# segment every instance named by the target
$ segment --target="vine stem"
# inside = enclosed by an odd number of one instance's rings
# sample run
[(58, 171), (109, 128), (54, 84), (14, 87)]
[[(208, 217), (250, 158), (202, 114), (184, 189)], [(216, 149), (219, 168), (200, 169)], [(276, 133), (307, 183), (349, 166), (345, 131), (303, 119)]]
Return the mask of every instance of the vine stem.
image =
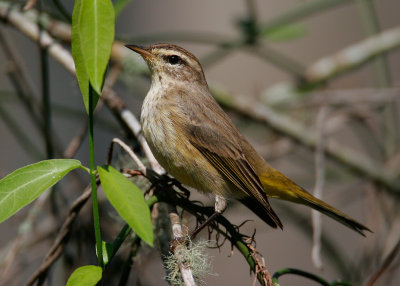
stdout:
[(94, 163), (94, 147), (93, 124), (93, 95), (94, 91), (91, 85), (89, 83), (89, 145), (90, 167), (90, 173), (92, 193), (93, 215), (95, 235), (96, 245), (96, 249), (98, 260), (99, 266), (103, 268), (104, 266), (103, 260), (102, 245), (99, 216), (98, 206), (97, 193), (96, 176), (94, 168), (95, 168)]

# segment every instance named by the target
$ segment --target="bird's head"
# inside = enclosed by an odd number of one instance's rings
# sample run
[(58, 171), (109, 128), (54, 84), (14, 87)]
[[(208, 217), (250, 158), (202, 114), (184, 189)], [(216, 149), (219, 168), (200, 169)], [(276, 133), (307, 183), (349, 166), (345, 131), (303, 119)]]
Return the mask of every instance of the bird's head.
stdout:
[(153, 80), (164, 82), (170, 81), (176, 83), (198, 83), (202, 84), (206, 83), (204, 74), (201, 66), (197, 58), (193, 54), (178, 46), (171, 44), (156, 44), (147, 47), (143, 47), (135, 45), (126, 45), (126, 47), (140, 54), (146, 62), (151, 72)]

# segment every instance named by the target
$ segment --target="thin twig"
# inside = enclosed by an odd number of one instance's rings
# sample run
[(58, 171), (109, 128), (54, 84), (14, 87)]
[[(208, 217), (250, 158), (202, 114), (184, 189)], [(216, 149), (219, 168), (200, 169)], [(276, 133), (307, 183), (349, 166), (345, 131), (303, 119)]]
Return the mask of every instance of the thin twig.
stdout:
[[(324, 124), (327, 114), (327, 107), (322, 107), (318, 113), (316, 128), (318, 133), (317, 146), (315, 153), (315, 169), (316, 177), (314, 189), (312, 194), (317, 198), (322, 199), (322, 196), (325, 179), (325, 160), (324, 153), (325, 141)], [(313, 242), (311, 255), (313, 263), (317, 269), (323, 269), (323, 264), (321, 258), (321, 240), (322, 228), (321, 213), (315, 210), (312, 210), (312, 217), (313, 237), (312, 242)]]
[(70, 14), (63, 5), (60, 1), (61, 0), (52, 0), (53, 3), (60, 13), (64, 18), (64, 19), (70, 23), (72, 22), (72, 18)]
[(44, 156), (42, 152), (30, 139), (19, 125), (16, 120), (13, 119), (12, 114), (8, 113), (8, 109), (2, 107), (1, 101), (0, 103), (0, 117), (1, 119), (5, 124), (9, 130), (16, 138), (23, 148), (30, 156), (36, 160), (40, 160), (44, 158)]
[[(19, 99), (22, 103), (28, 115), (31, 117), (32, 121), (39, 132), (43, 133), (44, 128), (43, 111), (42, 105), (35, 99), (34, 94), (35, 89), (32, 85), (28, 74), (25, 73), (23, 68), (21, 68), (22, 64), (20, 58), (15, 49), (10, 41), (8, 41), (6, 36), (0, 29), (0, 43), (10, 63), (8, 71), (8, 75), (12, 84), (15, 89)], [(60, 148), (57, 146), (61, 146), (54, 130), (51, 131), (53, 139), (52, 140), (57, 144), (53, 144), (53, 148), (56, 150), (57, 154), (61, 154)], [(21, 139), (27, 136), (17, 136), (19, 143), (23, 146), (32, 144), (31, 140), (27, 140)], [(13, 131), (13, 133), (17, 133), (17, 131)], [(40, 160), (46, 156), (42, 156)]]
[(118, 144), (125, 150), (135, 163), (138, 167), (139, 170), (145, 175), (146, 175), (146, 168), (145, 166), (139, 158), (132, 150), (130, 147), (121, 140), (117, 138), (115, 138), (111, 141), (114, 143), (116, 143)]
[(309, 17), (317, 13), (320, 13), (331, 8), (333, 8), (339, 5), (352, 3), (354, 1), (346, 0), (310, 0), (303, 2), (296, 2), (296, 5), (290, 8), (273, 18), (269, 19), (263, 24), (261, 26), (261, 30), (265, 33), (272, 30), (301, 20)]
[(23, 8), (25, 11), (30, 9), (34, 7), (36, 5), (37, 1), (38, 0), (28, 0), (24, 7)]
[[(42, 134), (45, 141), (46, 154), (46, 158), (50, 159), (54, 157), (54, 151), (52, 133), (51, 127), (52, 125), (52, 119), (50, 101), (50, 91), (49, 70), (48, 55), (46, 47), (42, 43), (43, 38), (42, 37), (44, 29), (40, 23), (38, 23), (37, 26), (40, 34), (38, 39), (37, 46), (39, 50), (40, 60), (40, 69), (41, 91), (42, 113), (42, 124), (43, 122), (42, 130)], [(41, 13), (41, 3), (39, 0), (38, 5), (38, 9), (40, 15)]]
[(91, 193), (91, 189), (89, 185), (85, 190), (81, 196), (73, 203), (65, 220), (58, 234), (51, 247), (47, 253), (44, 260), (42, 264), (29, 279), (26, 284), (27, 286), (34, 285), (35, 281), (39, 279), (45, 275), (51, 266), (61, 255), (68, 239), (68, 236), (71, 230), (71, 228), (81, 209), (85, 204), (90, 197)]
[(371, 286), (375, 285), (375, 283), (384, 272), (388, 269), (390, 265), (393, 261), (396, 256), (400, 251), (400, 240), (399, 240), (396, 245), (390, 253), (383, 262), (381, 266), (378, 269), (372, 276), (366, 284), (365, 286)]
[(255, 262), (255, 272), (254, 270), (255, 275), (253, 283), (253, 286), (255, 286), (256, 281), (259, 276), (261, 281), (262, 281), (264, 286), (273, 286), (271, 276), (267, 269), (265, 265), (265, 260), (263, 256), (257, 251), (255, 246), (254, 243), (254, 237), (249, 237), (246, 241), (247, 246), (251, 252), (251, 255)]
[(8, 40), (6, 35), (3, 31), (3, 29), (0, 29), (0, 45), (1, 45), (6, 57), (5, 57), (9, 62), (7, 72), (14, 87), (16, 91), (18, 96), (23, 104), (27, 112), (31, 117), (33, 122), (38, 130), (41, 130), (42, 125), (42, 121), (39, 104), (36, 100), (33, 95), (34, 88), (30, 83), (27, 78), (27, 76), (24, 71), (21, 67), (20, 58), (16, 53), (16, 49), (12, 46), (12, 42)]
[(270, 46), (266, 45), (264, 46), (256, 46), (244, 47), (241, 49), (252, 55), (255, 55), (259, 57), (289, 73), (296, 79), (300, 81), (302, 80), (303, 73), (305, 68), (302, 64), (295, 60), (273, 49)]
[(338, 76), (346, 73), (368, 63), (376, 57), (391, 51), (400, 46), (400, 27), (395, 27), (384, 31), (379, 34), (367, 38), (359, 42), (349, 46), (331, 55), (323, 57), (307, 67), (301, 77), (302, 81), (296, 83), (292, 81), (281, 82), (273, 85), (264, 91), (263, 93), (266, 98), (275, 98), (284, 92), (286, 97), (290, 94), (296, 94), (305, 89), (314, 89), (324, 83)]
[[(298, 142), (307, 147), (314, 149), (316, 148), (317, 134), (299, 122), (269, 107), (254, 101), (247, 97), (235, 95), (235, 96), (221, 88), (212, 88), (213, 96), (224, 106), (252, 119), (266, 124), (274, 130)], [(327, 142), (325, 152), (337, 161), (352, 168), (352, 170), (361, 174), (372, 180), (377, 182), (385, 186), (393, 193), (398, 193), (400, 190), (400, 181), (394, 175), (390, 169), (386, 168), (380, 163), (373, 160), (368, 156), (352, 148), (343, 145), (331, 139)]]
[(394, 102), (400, 98), (400, 87), (391, 87), (389, 88), (365, 88), (322, 90), (314, 91), (303, 94), (308, 98), (302, 100), (301, 102), (296, 100), (289, 102), (285, 102), (285, 109), (306, 109), (318, 107), (322, 105), (353, 105), (365, 103), (369, 105), (375, 105), (379, 106), (387, 103)]
[(21, 248), (22, 245), (26, 244), (26, 241), (32, 238), (31, 236), (35, 221), (46, 202), (50, 194), (50, 190), (48, 190), (38, 198), (30, 210), (27, 217), (20, 225), (20, 230), (18, 234), (14, 239), (10, 247), (8, 252), (5, 257), (5, 266), (3, 270), (0, 274), (0, 277), (5, 280), (5, 276), (13, 264), (16, 257)]
[(68, 158), (73, 158), (81, 145), (83, 141), (87, 135), (88, 125), (86, 121), (85, 123), (75, 135), (71, 140), (63, 153), (63, 158), (65, 158), (70, 159)]
[(128, 280), (131, 268), (132, 268), (134, 261), (134, 259), (136, 255), (140, 245), (140, 241), (141, 241), (137, 236), (132, 242), (130, 248), (129, 254), (124, 264), (123, 263), (120, 279), (118, 285), (119, 286), (123, 286), (128, 285)]
[[(391, 103), (387, 103), (381, 112), (383, 118), (382, 122), (383, 138), (384, 136), (383, 144), (384, 158), (389, 160), (398, 149), (398, 128), (396, 123), (399, 116), (395, 104)], [(362, 24), (363, 24), (365, 35), (368, 36), (379, 34), (381, 30), (380, 27), (377, 12), (373, 1), (369, 0), (357, 0), (356, 2)], [(380, 88), (386, 88), (392, 85), (391, 80), (390, 70), (387, 57), (383, 54), (373, 59), (372, 64), (373, 71), (374, 73), (375, 85)]]
[(153, 170), (159, 173), (164, 173), (164, 170), (159, 164), (152, 153), (146, 141), (141, 132), (141, 126), (139, 121), (131, 111), (126, 108), (125, 104), (121, 98), (112, 90), (107, 88), (103, 88), (103, 93), (101, 98), (105, 103), (109, 109), (113, 112), (114, 116), (127, 127), (132, 134), (136, 137), (144, 152), (147, 159)]
[[(152, 154), (144, 138), (141, 134), (141, 127), (139, 122), (130, 110), (126, 109), (125, 105), (121, 98), (118, 97), (113, 90), (104, 86), (101, 98), (119, 120), (123, 122), (138, 139), (152, 167), (156, 171), (163, 172), (163, 168), (158, 163)], [(33, 23), (9, 3), (0, 2), (0, 18), (9, 22), (34, 41), (37, 42), (39, 39), (39, 31), (34, 23)], [(51, 55), (71, 73), (75, 75), (75, 67), (73, 59), (70, 53), (54, 40), (50, 35), (45, 32), (42, 32), (42, 46), (47, 48), (49, 54)], [(122, 44), (113, 46), (113, 53), (119, 53), (123, 55), (128, 54), (128, 50), (124, 48)], [(121, 59), (121, 56), (117, 56), (116, 59)]]
[(345, 48), (342, 50), (332, 55), (320, 59), (306, 69), (304, 74), (304, 78), (307, 84), (317, 85), (338, 75), (356, 68), (374, 58), (375, 57), (394, 49), (400, 45), (400, 27), (395, 27), (384, 31), (379, 34), (371, 36)]
[(50, 36), (47, 32), (43, 31), (39, 34), (39, 29), (36, 24), (24, 16), (24, 14), (19, 11), (17, 7), (9, 3), (4, 2), (0, 2), (0, 18), (5, 21), (7, 21), (35, 42), (39, 42), (39, 37), (41, 37), (41, 48), (47, 48), (48, 53), (53, 57), (61, 64), (71, 73), (75, 73), (75, 68), (73, 59), (69, 52), (65, 49)]
[[(36, 235), (32, 236), (32, 232), (28, 232), (30, 233), (29, 239), (25, 239), (23, 242), (21, 239), (17, 245), (15, 240), (19, 238), (17, 237), (12, 241), (11, 241), (1, 250), (0, 257), (0, 264), (1, 268), (6, 267), (9, 262), (11, 257), (10, 255), (17, 255), (16, 252), (27, 251), (35, 247), (39, 246), (39, 244), (46, 243), (46, 241), (54, 238), (54, 232), (59, 229), (59, 225), (53, 220), (49, 216), (46, 220), (41, 220), (41, 224), (36, 224), (34, 230), (35, 234)], [(26, 261), (22, 262), (17, 260), (16, 259), (12, 268), (11, 268), (5, 273), (0, 274), (1, 285), (10, 285), (15, 282), (16, 278), (21, 272), (25, 265), (30, 263), (37, 259), (37, 255), (29, 256), (30, 261)]]

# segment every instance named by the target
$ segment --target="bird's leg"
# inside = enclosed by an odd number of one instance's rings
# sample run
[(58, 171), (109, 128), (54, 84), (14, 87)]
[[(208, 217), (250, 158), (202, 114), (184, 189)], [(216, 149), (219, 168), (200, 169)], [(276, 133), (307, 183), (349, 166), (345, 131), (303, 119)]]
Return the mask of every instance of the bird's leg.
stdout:
[(215, 211), (210, 217), (209, 216), (205, 222), (204, 222), (197, 228), (191, 233), (190, 238), (193, 239), (194, 239), (197, 234), (203, 229), (211, 222), (217, 217), (222, 214), (225, 210), (227, 206), (227, 202), (225, 198), (221, 196), (217, 195), (215, 197), (215, 205), (214, 209)]
[(215, 212), (204, 222), (190, 234), (190, 240), (187, 240), (189, 239), (183, 237), (177, 238), (176, 238), (170, 243), (170, 247), (173, 251), (179, 243), (180, 244), (184, 243), (188, 244), (191, 239), (192, 241), (194, 239), (196, 235), (218, 216), (222, 214), (225, 210), (227, 206), (227, 202), (225, 198), (221, 196), (217, 195), (216, 194), (215, 201), (215, 206), (214, 208)]

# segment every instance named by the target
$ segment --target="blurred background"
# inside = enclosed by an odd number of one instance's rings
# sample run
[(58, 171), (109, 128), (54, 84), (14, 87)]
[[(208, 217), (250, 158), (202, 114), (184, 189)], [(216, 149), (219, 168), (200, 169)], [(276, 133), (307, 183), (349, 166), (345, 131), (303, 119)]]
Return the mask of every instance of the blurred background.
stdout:
[[(363, 237), (327, 217), (322, 217), (321, 266), (312, 259), (313, 237), (310, 209), (285, 202), (270, 201), (285, 226), (283, 231), (271, 229), (244, 207), (232, 201), (225, 215), (233, 223), (238, 225), (250, 219), (240, 230), (250, 236), (256, 228), (256, 249), (264, 257), (266, 266), (271, 274), (280, 269), (290, 267), (312, 272), (329, 281), (341, 279), (356, 285), (369, 285), (374, 274), (383, 270), (374, 285), (398, 285), (400, 278), (399, 258), (400, 224), (399, 218), (400, 132), (399, 124), (400, 98), (400, 2), (395, 0), (353, 0), (209, 1), (132, 1), (113, 1), (119, 13), (116, 23), (116, 45), (108, 73), (114, 75), (113, 89), (139, 119), (141, 104), (150, 86), (147, 68), (139, 56), (124, 48), (120, 44), (148, 44), (167, 42), (180, 45), (199, 57), (212, 92), (239, 128), (269, 163), (308, 190), (321, 192), (324, 200), (369, 227), (373, 232)], [(66, 49), (70, 50), (69, 20), (74, 1), (45, 0), (35, 4), (28, 12), (21, 11), (25, 1), (1, 1), (0, 53), (0, 179), (19, 167), (53, 156), (59, 158), (66, 155), (66, 147), (88, 125), (76, 78), (53, 57), (47, 54), (16, 25), (7, 20), (7, 9), (14, 10), (35, 27), (40, 9), (42, 27)], [(53, 191), (0, 225), (0, 285), (23, 285), (41, 263), (72, 203), (82, 192), (89, 180), (80, 171), (66, 177)], [(48, 285), (63, 285), (73, 269), (85, 264), (96, 263), (90, 203), (80, 213), (64, 252), (49, 274)], [(242, 256), (236, 250), (232, 253), (227, 242), (221, 249), (207, 249), (212, 259), (212, 275), (202, 279), (209, 285), (252, 285), (254, 278)], [(112, 137), (119, 137), (140, 152), (136, 139), (123, 128), (107, 105), (96, 112), (95, 124), (96, 164), (104, 164)], [(166, 285), (160, 254), (156, 249), (144, 248), (135, 260), (128, 285)], [(113, 239), (123, 224), (100, 190), (102, 232), (106, 239)], [(128, 242), (108, 270), (109, 279), (103, 285), (117, 285), (119, 268), (130, 250)], [(50, 97), (51, 114), (47, 117), (51, 123), (51, 133), (46, 135), (42, 126), (42, 94), (47, 91)], [(70, 155), (88, 165), (88, 141), (83, 136), (80, 146)], [(314, 285), (309, 280), (293, 276), (282, 276), (279, 285)], [(132, 166), (124, 153), (118, 150), (115, 166)], [(213, 206), (212, 199), (192, 193), (191, 197)], [(139, 181), (139, 185), (146, 189), (145, 182)]]

